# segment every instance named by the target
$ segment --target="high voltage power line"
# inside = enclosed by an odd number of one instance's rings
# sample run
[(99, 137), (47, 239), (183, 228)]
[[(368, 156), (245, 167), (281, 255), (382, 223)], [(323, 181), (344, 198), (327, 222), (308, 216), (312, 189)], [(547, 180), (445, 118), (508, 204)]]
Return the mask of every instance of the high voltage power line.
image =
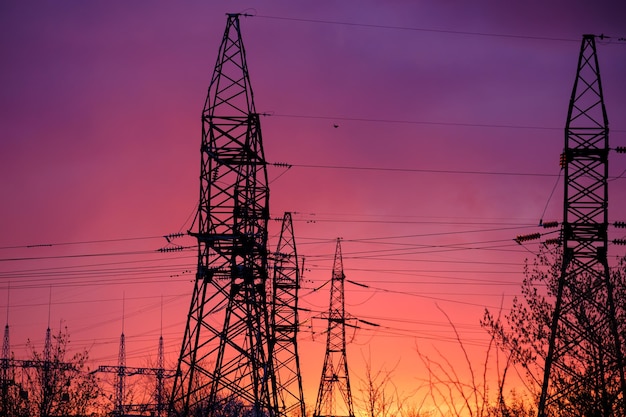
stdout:
[[(450, 300), (449, 298), (439, 297), (434, 297), (432, 298), (440, 301), (444, 301), (449, 300), (453, 302), (455, 302), (455, 300)], [(415, 293), (411, 292), (402, 291), (397, 294), (403, 294), (407, 296), (415, 296)], [(414, 330), (412, 335), (421, 335), (422, 337), (426, 337), (422, 332)], [(391, 326), (385, 326), (386, 330), (384, 331), (389, 331), (391, 332), (392, 330), (388, 330), (392, 328)], [(383, 289), (378, 289), (374, 289), (374, 291), (382, 291)], [(391, 292), (394, 290), (391, 290), (387, 288), (388, 289), (384, 289), (389, 291)], [(397, 329), (392, 331), (400, 331), (402, 331)], [(428, 294), (420, 294), (423, 295), (428, 296)], [(359, 258), (357, 257), (355, 256), (355, 258)], [(464, 271), (460, 271), (458, 272), (462, 272)], [(44, 269), (45, 271), (45, 268), (41, 268)]]
[[(471, 123), (436, 121), (425, 121), (394, 119), (387, 119), (360, 117), (332, 116), (313, 115), (301, 114), (286, 114), (267, 112), (262, 114), (263, 116), (272, 117), (297, 118), (308, 119), (315, 119), (337, 121), (350, 121), (376, 123), (395, 124), (407, 124), (441, 126), (464, 127), (491, 128), (505, 129), (536, 130), (563, 131), (563, 127), (537, 126), (488, 123)], [(612, 129), (611, 132), (626, 132), (624, 129)]]
[[(428, 173), (466, 175), (484, 175), (507, 176), (538, 177), (558, 177), (559, 174), (536, 173), (526, 172), (487, 171), (457, 170), (443, 170), (431, 169), (409, 168), (390, 168), (384, 167), (362, 166), (336, 165), (285, 163), (273, 163), (274, 166), (278, 167), (293, 168), (291, 167), (326, 169), (351, 170), (410, 173)], [(613, 179), (623, 178), (623, 173), (615, 177), (607, 177)]]
[[(498, 248), (509, 247), (517, 248), (519, 245), (513, 243), (511, 239), (482, 240), (460, 244), (428, 244), (392, 241), (395, 239), (401, 239), (479, 233), (498, 232), (533, 227), (528, 225), (514, 227), (438, 232), (420, 234), (351, 239), (346, 241), (355, 243), (384, 245), (393, 247), (385, 249), (375, 249), (346, 252), (345, 256), (352, 259), (396, 261), (409, 261), (405, 259), (388, 258), (423, 253), (424, 249), (450, 249), (457, 250), (480, 249), (492, 249), (492, 246), (474, 246), (496, 243)], [(162, 259), (144, 259), (125, 262), (118, 262), (77, 265), (54, 266), (42, 268), (19, 269), (0, 273), (0, 277), (7, 278), (23, 276), (33, 277), (44, 276), (53, 277), (57, 276), (70, 277), (75, 275), (94, 276), (101, 276), (118, 275), (122, 273), (154, 274), (158, 272), (169, 273), (188, 265), (186, 264), (146, 266), (133, 266), (126, 268), (111, 268), (101, 269), (102, 266), (116, 265), (129, 263), (152, 262), (181, 259), (192, 259), (192, 256), (177, 256), (172, 258)], [(0, 258), (3, 261), (39, 260), (89, 258), (103, 255), (114, 256), (145, 254), (155, 255), (155, 251), (128, 251), (124, 252), (88, 253), (54, 256), (39, 256), (4, 258)], [(308, 254), (308, 259), (329, 259), (331, 254)], [(410, 259), (412, 261), (429, 262), (425, 259)]]
[[(433, 221), (422, 220), (418, 221), (408, 221), (412, 223), (438, 225), (453, 225), (457, 226), (462, 225), (470, 226), (477, 225), (511, 225), (507, 227), (471, 230), (405, 235), (351, 239), (345, 240), (357, 243), (371, 242), (376, 240), (389, 239), (398, 239), (455, 234), (480, 233), (513, 230), (529, 227), (537, 227), (533, 224), (523, 223), (499, 222), (477, 222), (465, 221), (461, 222), (453, 221)], [(94, 253), (74, 254), (53, 256), (0, 258), (0, 261), (7, 261), (22, 260), (67, 258), (84, 257), (105, 256), (147, 254), (156, 255), (160, 254), (158, 250), (145, 250), (141, 251), (127, 251)], [(127, 238), (85, 241), (68, 242), (41, 244), (34, 244), (7, 246), (0, 248), (1, 249), (27, 249), (67, 245), (86, 245), (94, 243), (101, 243), (147, 239), (155, 239), (156, 237), (132, 237)], [(350, 221), (346, 220), (325, 218), (316, 218), (315, 222), (335, 222)], [(183, 247), (184, 251), (190, 251), (193, 247)], [(312, 239), (304, 236), (300, 239)], [(110, 263), (106, 263), (101, 265), (110, 265)], [(394, 241), (393, 244), (401, 244)], [(139, 262), (137, 261), (126, 261), (129, 262)], [(158, 238), (163, 238), (163, 236), (158, 236)], [(367, 219), (362, 221), (369, 222)]]
[[(568, 42), (579, 42), (579, 39), (531, 35), (503, 34), (505, 33), (466, 31), (443, 29), (425, 28), (406, 26), (374, 24), (323, 19), (316, 19), (266, 15), (258, 14), (254, 8), (251, 13), (243, 13), (242, 16), (301, 23), (310, 23), (330, 25), (337, 25), (351, 27), (358, 27), (375, 29), (392, 30), (411, 32), (434, 33), (467, 36), (517, 39), (537, 41)], [(610, 44), (617, 45), (626, 45), (626, 36), (612, 36), (601, 34), (597, 36), (600, 44), (606, 45)]]
[[(400, 318), (365, 315), (362, 317), (376, 322), (380, 325), (376, 329), (363, 327), (358, 328), (362, 331), (375, 331), (379, 333), (385, 334), (389, 337), (405, 337), (410, 336), (419, 339), (426, 339), (439, 340), (443, 338), (449, 341), (453, 341), (451, 337), (446, 338), (445, 334), (440, 333), (436, 336), (427, 331), (417, 328), (403, 328), (392, 325), (386, 325), (381, 323), (400, 323), (413, 324), (419, 326), (441, 327), (443, 332), (448, 326), (447, 322), (410, 320), (405, 318)], [(117, 342), (117, 337), (97, 337), (99, 338), (81, 339), (72, 339), (73, 344), (80, 346), (89, 346), (94, 343), (115, 345)], [(153, 348), (149, 346), (143, 346), (140, 348), (134, 348), (128, 352), (128, 359), (144, 359), (146, 354), (153, 352)], [(148, 342), (152, 340), (149, 330), (138, 335), (132, 335), (129, 339), (136, 342)], [(469, 324), (466, 325), (460, 324), (457, 327), (468, 330), (479, 331), (481, 326)], [(93, 361), (113, 360), (116, 356), (112, 354), (108, 356), (101, 356), (92, 360)], [(172, 353), (176, 351), (176, 342), (168, 342), (169, 347), (168, 352)], [(180, 327), (181, 323), (172, 323), (165, 328), (175, 328)], [(305, 319), (301, 325), (305, 332), (308, 327), (305, 323), (311, 319)], [(303, 311), (310, 311), (317, 315), (321, 314), (322, 310), (305, 310)], [(177, 332), (167, 332), (163, 335), (170, 336), (176, 336)], [(411, 293), (404, 292), (400, 293), (409, 296), (415, 296)], [(478, 345), (483, 346), (485, 342), (477, 341)], [(32, 343), (39, 343), (37, 338)], [(18, 344), (14, 347), (20, 347), (22, 344)], [(156, 328), (152, 333), (157, 334)], [(114, 322), (119, 319), (108, 320)], [(443, 301), (447, 299), (438, 298)], [(80, 329), (76, 332), (80, 334)]]
[[(20, 283), (14, 289), (73, 286), (72, 287), (118, 284), (127, 284), (171, 282), (174, 276), (184, 277), (189, 264), (173, 264), (175, 265), (138, 266), (121, 269), (117, 268), (97, 268), (92, 264), (30, 269), (19, 269), (0, 273), (2, 280), (19, 279)], [(346, 254), (346, 259), (366, 261), (405, 262), (427, 264), (431, 263), (470, 265), (493, 265), (493, 263), (469, 260), (416, 259), (412, 256), (418, 254), (445, 253), (472, 250), (512, 250), (519, 251), (519, 246), (509, 238), (485, 241), (466, 242), (462, 245), (456, 244), (442, 244), (438, 245), (389, 242), (378, 242), (392, 248), (352, 251)], [(462, 274), (479, 272), (465, 269), (452, 271), (437, 269), (412, 268), (398, 269), (368, 267), (356, 269), (361, 272), (377, 272), (415, 276), (422, 276), (426, 273), (449, 273)], [(307, 260), (330, 260), (330, 254), (308, 254)], [(309, 270), (320, 270), (326, 268), (315, 263), (307, 265)], [(499, 271), (495, 269), (485, 272), (492, 273), (516, 273), (509, 271)], [(498, 263), (498, 264), (514, 266), (522, 263)], [(155, 260), (143, 259), (135, 262), (154, 262)], [(399, 258), (412, 255), (411, 259)], [(100, 267), (108, 263), (99, 263)], [(353, 243), (360, 243), (357, 238)], [(173, 259), (180, 260), (181, 256)], [(191, 255), (186, 259), (193, 259)]]
[(299, 18), (267, 15), (255, 14), (243, 14), (243, 16), (286, 21), (306, 23), (312, 23), (338, 25), (379, 29), (388, 29), (415, 32), (425, 32), (471, 36), (506, 38), (549, 41), (570, 42), (578, 42), (578, 39), (568, 38), (560, 38), (540, 36), (520, 35), (491, 33), (481, 32), (463, 31), (439, 29), (411, 27), (407, 26), (372, 24), (332, 20)]
[(46, 243), (39, 243), (23, 245), (6, 246), (0, 247), (0, 250), (13, 249), (21, 249), (25, 248), (27, 249), (45, 247), (77, 245), (96, 244), (103, 243), (122, 242), (143, 240), (156, 239), (163, 239), (163, 236), (148, 236), (146, 237), (130, 237), (110, 239), (105, 239), (85, 241), (64, 242)]
[[(355, 259), (366, 259), (366, 257), (356, 255), (385, 253), (392, 256), (412, 254), (417, 252), (407, 252), (407, 250), (420, 249), (443, 248), (464, 250), (467, 249), (482, 249), (471, 246), (476, 244), (512, 242), (512, 239), (499, 239), (494, 240), (471, 242), (467, 242), (462, 245), (456, 244), (399, 244), (391, 242), (387, 244), (393, 245), (404, 246), (401, 248), (366, 250), (346, 253), (347, 257)], [(79, 268), (90, 267), (94, 265), (86, 265), (44, 268), (36, 269), (8, 271), (0, 272), (0, 277), (9, 278), (15, 274), (26, 274), (31, 276), (48, 271), (48, 275), (70, 276), (74, 274), (66, 271), (58, 271), (59, 268)], [(87, 254), (32, 257), (24, 258), (20, 257), (14, 258), (0, 258), (0, 261), (44, 260), (57, 259), (93, 258), (104, 254), (93, 253), (95, 254)], [(118, 274), (122, 271), (116, 269), (110, 270), (95, 269), (97, 270), (77, 271), (82, 273), (89, 272), (95, 274)], [(104, 255), (117, 256), (140, 254), (154, 254), (150, 251), (140, 251), (136, 252), (131, 251), (127, 252), (108, 253)], [(142, 267), (127, 268), (126, 272), (133, 271), (156, 272), (155, 268), (162, 268), (158, 266), (151, 269), (146, 269)], [(320, 254), (318, 255), (307, 255), (311, 258), (328, 258), (329, 254)], [(445, 232), (439, 234), (435, 233), (427, 235), (429, 236), (446, 235), (451, 233)], [(510, 244), (511, 248), (519, 245)], [(142, 262), (137, 259), (136, 262)]]

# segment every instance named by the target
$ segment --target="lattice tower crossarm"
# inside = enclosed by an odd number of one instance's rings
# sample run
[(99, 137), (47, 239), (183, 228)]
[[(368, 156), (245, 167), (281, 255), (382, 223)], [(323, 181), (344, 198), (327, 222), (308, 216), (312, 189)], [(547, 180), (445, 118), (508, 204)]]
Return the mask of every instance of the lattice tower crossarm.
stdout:
[(274, 370), (276, 377), (280, 416), (293, 416), (295, 411), (302, 417), (306, 415), (297, 343), (298, 327), (298, 294), (301, 278), (291, 213), (287, 212), (284, 215), (277, 248), (274, 254), (274, 261), (272, 287), (272, 307), (271, 322), (272, 336), (270, 344), (274, 361)]
[(624, 377), (624, 358), (614, 296), (614, 286), (607, 262), (608, 194), (608, 120), (605, 108), (594, 35), (584, 35), (579, 56), (577, 73), (570, 102), (565, 131), (564, 175), (564, 216), (562, 226), (562, 259), (561, 273), (555, 290), (556, 296), (544, 369), (544, 375), (538, 407), (538, 416), (543, 417), (558, 410), (560, 416), (596, 415), (605, 417), (626, 415), (626, 383)]
[(344, 285), (345, 277), (343, 267), (341, 247), (341, 240), (337, 239), (330, 290), (330, 305), (327, 317), (328, 324), (326, 350), (321, 379), (314, 413), (314, 417), (354, 417), (354, 410), (350, 385), (346, 351), (346, 320), (344, 294)]
[(228, 408), (241, 407), (255, 415), (274, 416), (277, 412), (276, 382), (268, 345), (270, 331), (266, 288), (268, 275), (267, 254), (267, 225), (269, 218), (269, 192), (259, 116), (256, 112), (239, 22), (239, 15), (229, 14), (202, 115), (200, 199), (196, 220), (198, 232), (188, 232), (198, 240), (197, 272), (170, 402), (170, 414), (187, 416), (197, 411), (209, 417)]

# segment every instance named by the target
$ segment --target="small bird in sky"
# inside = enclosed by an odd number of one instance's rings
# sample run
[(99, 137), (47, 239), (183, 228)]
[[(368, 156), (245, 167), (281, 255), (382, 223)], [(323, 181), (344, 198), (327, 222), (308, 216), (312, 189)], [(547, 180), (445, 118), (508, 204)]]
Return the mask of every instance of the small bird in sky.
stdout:
[(334, 129), (335, 128), (338, 128), (340, 126), (337, 124), (333, 124)]

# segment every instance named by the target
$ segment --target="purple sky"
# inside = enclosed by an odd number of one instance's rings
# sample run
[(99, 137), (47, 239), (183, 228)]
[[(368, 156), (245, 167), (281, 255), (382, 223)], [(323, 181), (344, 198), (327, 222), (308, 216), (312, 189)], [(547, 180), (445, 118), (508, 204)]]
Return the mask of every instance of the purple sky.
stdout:
[[(7, 312), (15, 357), (24, 357), (27, 338), (40, 347), (47, 326), (67, 325), (75, 348), (90, 347), (94, 366), (116, 363), (124, 297), (128, 365), (141, 366), (156, 355), (162, 311), (168, 361), (175, 363), (191, 294), (196, 252), (161, 254), (153, 251), (165, 245), (162, 235), (187, 230), (198, 199), (201, 126), (200, 116), (228, 12), (248, 12), (241, 22), (257, 110), (268, 115), (261, 120), (267, 160), (292, 164), (292, 169), (270, 167), (272, 218), (294, 211), (296, 241), (308, 267), (301, 305), (313, 311), (303, 315), (301, 350), (307, 402), (313, 406), (324, 354), (323, 322), (318, 313), (327, 308), (328, 290), (311, 291), (330, 278), (335, 237), (342, 237), (346, 277), (371, 287), (345, 286), (348, 313), (382, 325), (379, 329), (363, 328), (349, 335), (348, 359), (357, 390), (368, 348), (375, 368), (399, 366), (396, 371), (406, 393), (414, 392), (425, 374), (414, 349), (459, 353), (451, 328), (437, 305), (447, 313), (481, 360), (487, 338), (478, 323), (485, 307), (509, 306), (523, 278), (523, 261), (538, 249), (536, 242), (523, 248), (512, 241), (516, 234), (538, 232), (538, 221), (562, 219), (562, 178), (551, 198), (564, 141), (563, 132), (582, 33), (610, 35), (597, 45), (613, 147), (626, 146), (626, 40), (624, 1), (432, 2), (266, 2), (67, 1), (63, 2), (5, 1), (0, 4), (1, 57), (0, 133), (0, 312)], [(626, 178), (610, 182), (609, 221), (626, 220)], [(610, 154), (610, 176), (617, 177), (626, 169), (626, 156)], [(273, 249), (281, 223), (272, 221), (270, 232)], [(610, 246), (610, 256), (625, 255), (623, 247)], [(397, 355), (387, 354), (390, 342), (397, 346)], [(610, 239), (625, 235), (612, 229)]]

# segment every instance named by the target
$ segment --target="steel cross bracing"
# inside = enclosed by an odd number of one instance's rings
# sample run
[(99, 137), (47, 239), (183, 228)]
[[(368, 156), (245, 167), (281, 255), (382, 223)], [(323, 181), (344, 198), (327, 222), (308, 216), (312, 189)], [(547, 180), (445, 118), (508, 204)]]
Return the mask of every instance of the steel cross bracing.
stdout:
[(271, 327), (273, 331), (271, 342), (272, 355), (274, 359), (274, 370), (276, 377), (278, 390), (279, 410), (281, 416), (293, 416), (295, 410), (302, 417), (306, 415), (303, 393), (297, 344), (298, 325), (298, 293), (301, 279), (291, 213), (287, 212), (284, 216), (277, 248), (274, 254), (274, 262), (272, 286), (272, 304)]
[(170, 405), (170, 414), (187, 416), (199, 411), (204, 416), (211, 416), (229, 409), (242, 408), (256, 416), (274, 416), (277, 412), (276, 383), (268, 347), (269, 319), (266, 290), (268, 273), (267, 256), (267, 225), (269, 217), (269, 192), (259, 117), (256, 113), (240, 28), (239, 15), (229, 14), (202, 115), (200, 199), (197, 217), (198, 231), (189, 233), (198, 240), (198, 261), (196, 278), (178, 363), (179, 375), (175, 377)]
[(328, 323), (326, 351), (320, 384), (314, 413), (314, 417), (354, 417), (354, 411), (349, 378), (346, 354), (346, 336), (345, 332), (346, 322), (344, 295), (344, 276), (340, 239), (337, 240), (331, 283), (330, 296), (330, 305), (327, 318)]
[(539, 417), (550, 415), (571, 416), (625, 416), (625, 396), (624, 361), (618, 326), (614, 293), (614, 283), (607, 264), (608, 152), (608, 122), (603, 96), (594, 35), (584, 35), (579, 58), (576, 78), (570, 102), (565, 133), (564, 167), (565, 171), (564, 217), (562, 227), (563, 260), (550, 332), (548, 351), (545, 361), (544, 376), (538, 410)]

